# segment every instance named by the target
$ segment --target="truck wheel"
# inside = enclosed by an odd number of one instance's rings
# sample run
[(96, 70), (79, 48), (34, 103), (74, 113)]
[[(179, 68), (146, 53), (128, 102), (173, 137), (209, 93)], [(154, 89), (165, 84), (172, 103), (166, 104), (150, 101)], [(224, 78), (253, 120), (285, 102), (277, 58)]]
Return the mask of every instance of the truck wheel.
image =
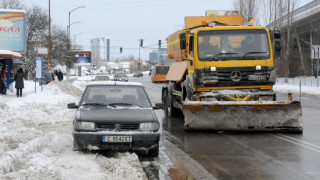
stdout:
[(173, 109), (171, 99), (170, 100), (169, 95), (167, 91), (165, 91), (164, 94), (163, 100), (164, 110), (165, 116), (170, 117), (172, 116), (172, 111)]

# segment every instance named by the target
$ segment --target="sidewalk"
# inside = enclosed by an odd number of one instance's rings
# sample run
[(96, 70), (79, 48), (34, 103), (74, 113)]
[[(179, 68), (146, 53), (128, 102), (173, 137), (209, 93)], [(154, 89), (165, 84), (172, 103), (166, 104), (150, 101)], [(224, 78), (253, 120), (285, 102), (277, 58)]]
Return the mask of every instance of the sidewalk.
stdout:
[(320, 78), (316, 79), (313, 77), (299, 77), (295, 78), (287, 78), (287, 82), (285, 78), (277, 78), (277, 80), (276, 84), (273, 89), (276, 92), (286, 93), (291, 92), (295, 94), (299, 94), (300, 92), (300, 82), (301, 84), (301, 93), (304, 94), (311, 95), (320, 96)]

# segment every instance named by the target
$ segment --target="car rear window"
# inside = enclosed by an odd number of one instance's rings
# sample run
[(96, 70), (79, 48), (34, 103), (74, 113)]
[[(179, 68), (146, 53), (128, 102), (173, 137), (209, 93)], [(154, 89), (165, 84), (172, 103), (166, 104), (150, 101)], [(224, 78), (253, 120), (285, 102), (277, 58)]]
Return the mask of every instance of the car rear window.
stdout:
[(97, 76), (96, 75), (95, 80), (110, 80), (109, 76)]
[(121, 103), (129, 103), (136, 104), (138, 105), (146, 108), (151, 107), (151, 104), (147, 96), (145, 91), (142, 87), (136, 86), (120, 86), (101, 85), (97, 86), (88, 86), (85, 91), (81, 102), (81, 105), (88, 103), (98, 103), (102, 104)]

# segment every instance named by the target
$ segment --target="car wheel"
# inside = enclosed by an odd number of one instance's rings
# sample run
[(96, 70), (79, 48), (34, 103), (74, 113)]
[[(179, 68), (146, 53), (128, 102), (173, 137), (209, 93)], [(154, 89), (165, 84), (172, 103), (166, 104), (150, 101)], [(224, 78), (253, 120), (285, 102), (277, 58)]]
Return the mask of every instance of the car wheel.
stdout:
[(159, 145), (158, 143), (157, 147), (153, 148), (148, 150), (148, 156), (151, 157), (158, 157), (159, 153)]
[(73, 140), (73, 150), (76, 151), (85, 151), (85, 148), (84, 148), (78, 144)]

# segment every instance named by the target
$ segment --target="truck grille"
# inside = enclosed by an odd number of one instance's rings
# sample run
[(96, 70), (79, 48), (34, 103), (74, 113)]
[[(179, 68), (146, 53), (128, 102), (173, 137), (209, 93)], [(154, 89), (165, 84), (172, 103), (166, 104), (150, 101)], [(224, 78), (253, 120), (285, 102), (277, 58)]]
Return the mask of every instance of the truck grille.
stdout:
[[(274, 83), (269, 81), (268, 78), (272, 69), (271, 69), (267, 67), (262, 67), (262, 70), (257, 71), (254, 67), (239, 67), (235, 68), (217, 68), (216, 72), (211, 72), (209, 68), (201, 69), (195, 69), (195, 83), (196, 87), (210, 87), (229, 86), (233, 86), (258, 85), (273, 85)], [(260, 80), (257, 85), (257, 81), (248, 80), (248, 75), (266, 75), (268, 79), (264, 80)], [(232, 80), (231, 75), (233, 72), (237, 72), (241, 74), (241, 79), (237, 81)]]
[(138, 130), (139, 128), (139, 123), (97, 123), (97, 129), (100, 130), (116, 130), (125, 131)]

